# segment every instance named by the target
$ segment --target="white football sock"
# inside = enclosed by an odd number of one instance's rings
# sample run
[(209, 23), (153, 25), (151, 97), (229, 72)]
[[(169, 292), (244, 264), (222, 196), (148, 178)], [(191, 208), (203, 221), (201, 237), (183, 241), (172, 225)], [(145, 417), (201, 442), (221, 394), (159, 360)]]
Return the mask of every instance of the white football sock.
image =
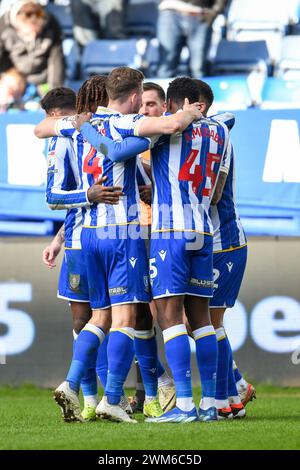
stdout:
[(236, 381), (236, 386), (238, 390), (238, 392), (242, 392), (246, 390), (248, 386), (248, 382), (242, 377), (237, 383)]
[(173, 379), (169, 376), (167, 372), (166, 371), (159, 377), (158, 378), (158, 385), (159, 387), (164, 386), (170, 386), (174, 385)]
[(84, 406), (88, 406), (97, 407), (99, 400), (98, 395), (91, 395), (89, 396), (84, 396)]
[(216, 408), (219, 409), (225, 408), (229, 408), (229, 401), (228, 399), (224, 400), (215, 399), (217, 400), (215, 400), (216, 406)]
[(229, 399), (229, 403), (232, 404), (241, 404), (241, 400), (239, 396), (230, 396)]
[(155, 400), (156, 397), (154, 396), (147, 396), (146, 394), (145, 398), (145, 402), (146, 404), (154, 400)]
[(188, 412), (192, 410), (195, 406), (194, 402), (192, 397), (185, 397), (181, 398), (177, 398), (176, 401), (176, 406), (183, 411)]
[(204, 410), (204, 411), (212, 407), (216, 407), (215, 398), (211, 397), (203, 397), (201, 400), (200, 404), (200, 408)]

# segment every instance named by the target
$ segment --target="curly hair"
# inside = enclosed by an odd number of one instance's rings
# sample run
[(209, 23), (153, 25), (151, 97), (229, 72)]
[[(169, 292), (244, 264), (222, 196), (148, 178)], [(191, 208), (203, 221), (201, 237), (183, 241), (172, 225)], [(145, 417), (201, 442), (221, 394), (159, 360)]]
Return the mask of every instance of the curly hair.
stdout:
[(76, 105), (77, 113), (88, 112), (93, 111), (92, 108), (100, 106), (107, 106), (108, 102), (108, 97), (105, 86), (106, 82), (106, 76), (95, 75), (85, 81), (80, 88), (77, 95)]

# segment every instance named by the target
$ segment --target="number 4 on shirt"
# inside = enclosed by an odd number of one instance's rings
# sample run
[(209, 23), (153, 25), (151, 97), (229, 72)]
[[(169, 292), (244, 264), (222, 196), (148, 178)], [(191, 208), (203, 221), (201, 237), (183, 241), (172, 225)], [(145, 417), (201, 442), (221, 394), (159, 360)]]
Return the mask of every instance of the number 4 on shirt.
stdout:
[(98, 179), (101, 176), (102, 172), (102, 168), (99, 166), (100, 158), (96, 156), (97, 152), (95, 148), (91, 147), (87, 155), (84, 160), (83, 170), (85, 173), (92, 174), (94, 178), (94, 180)]
[(214, 167), (213, 163), (220, 163), (221, 157), (219, 154), (207, 153), (206, 160), (205, 169), (205, 173), (206, 174), (202, 175), (203, 165), (196, 164), (194, 168), (194, 173), (190, 172), (192, 166), (199, 153), (199, 150), (192, 149), (185, 161), (179, 172), (178, 177), (178, 181), (192, 181), (192, 189), (195, 194), (197, 194), (200, 186), (203, 182), (204, 178), (211, 178), (211, 188), (203, 188), (200, 195), (210, 197), (210, 196), (215, 184), (217, 174), (214, 171)]

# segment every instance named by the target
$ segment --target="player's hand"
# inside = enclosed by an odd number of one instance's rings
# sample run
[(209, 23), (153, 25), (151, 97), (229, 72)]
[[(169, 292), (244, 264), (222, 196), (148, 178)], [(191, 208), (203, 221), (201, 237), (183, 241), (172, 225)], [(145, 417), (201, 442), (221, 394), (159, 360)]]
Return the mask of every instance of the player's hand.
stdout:
[(51, 244), (44, 249), (42, 255), (42, 259), (45, 265), (52, 269), (57, 266), (56, 265), (55, 261), (61, 249), (61, 245), (57, 242), (53, 241)]
[(102, 203), (114, 205), (118, 204), (120, 197), (125, 195), (124, 194), (121, 187), (115, 186), (116, 187), (108, 186), (103, 186), (103, 182), (107, 179), (107, 175), (103, 177), (98, 179), (98, 181), (93, 184), (88, 190), (87, 194), (89, 202), (94, 203)]
[(197, 120), (201, 118), (202, 116), (201, 107), (201, 103), (197, 102), (190, 104), (188, 98), (185, 98), (183, 109), (183, 111), (185, 111), (190, 112), (193, 117), (193, 120)]
[(143, 202), (148, 205), (151, 205), (152, 197), (152, 186), (151, 184), (149, 185), (143, 185), (139, 186), (139, 189), (140, 197)]
[(74, 127), (75, 127), (78, 132), (80, 132), (80, 129), (83, 123), (88, 122), (89, 122), (92, 116), (92, 113), (90, 112), (84, 112), (80, 114), (76, 114), (73, 120)]

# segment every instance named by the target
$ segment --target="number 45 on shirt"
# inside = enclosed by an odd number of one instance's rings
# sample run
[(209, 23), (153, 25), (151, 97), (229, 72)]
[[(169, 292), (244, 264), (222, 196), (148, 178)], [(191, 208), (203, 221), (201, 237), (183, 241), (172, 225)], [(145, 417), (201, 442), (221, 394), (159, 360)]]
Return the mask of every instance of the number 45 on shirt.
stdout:
[(203, 187), (200, 195), (210, 197), (212, 191), (214, 187), (217, 175), (217, 171), (214, 171), (215, 165), (221, 162), (221, 155), (217, 154), (210, 153), (206, 153), (205, 172), (203, 176), (203, 165), (196, 164), (194, 168), (194, 173), (190, 172), (192, 166), (199, 153), (200, 150), (192, 149), (185, 161), (179, 172), (178, 177), (179, 181), (192, 181), (192, 189), (195, 194), (197, 194), (199, 190), (199, 187), (203, 184), (204, 178), (211, 178), (211, 188), (207, 188)]

